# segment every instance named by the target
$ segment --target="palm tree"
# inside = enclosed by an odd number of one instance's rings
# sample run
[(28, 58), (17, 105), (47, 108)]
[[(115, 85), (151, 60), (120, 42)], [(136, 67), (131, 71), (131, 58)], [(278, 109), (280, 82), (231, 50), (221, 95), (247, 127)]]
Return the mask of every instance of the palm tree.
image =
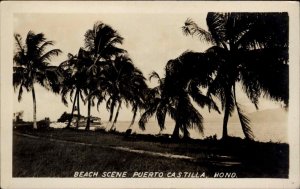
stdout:
[(47, 41), (43, 33), (36, 34), (31, 31), (29, 31), (26, 38), (25, 44), (23, 44), (21, 36), (19, 34), (15, 34), (14, 36), (16, 43), (16, 47), (14, 56), (13, 79), (13, 84), (15, 91), (19, 87), (18, 98), (19, 102), (22, 98), (23, 90), (31, 91), (33, 100), (33, 128), (37, 130), (36, 109), (36, 97), (34, 83), (38, 83), (39, 84), (48, 90), (58, 93), (59, 91), (61, 80), (60, 74), (56, 66), (51, 66), (49, 62), (53, 56), (57, 56), (62, 51), (58, 49), (54, 49), (47, 51), (47, 48), (55, 43), (52, 41)]
[(96, 71), (95, 72), (94, 61), (91, 52), (81, 49), (81, 54), (80, 58), (82, 63), (80, 69), (80, 80), (84, 82), (82, 86), (83, 92), (86, 97), (84, 100), (85, 105), (87, 103), (88, 112), (87, 113), (87, 122), (85, 130), (90, 130), (90, 127), (91, 107), (94, 106), (94, 99), (101, 94), (97, 94), (91, 95), (93, 90), (97, 88), (98, 81), (97, 80), (97, 74), (99, 74), (99, 68), (96, 67)]
[(288, 103), (288, 22), (288, 13), (208, 13), (206, 20), (209, 32), (197, 26), (198, 25), (189, 18), (183, 27), (184, 33), (188, 35), (197, 35), (200, 39), (211, 43), (213, 46), (207, 50), (207, 53), (215, 54), (218, 65), (216, 69), (216, 75), (209, 87), (208, 94), (216, 95), (221, 101), (223, 110), (225, 109), (223, 124), (223, 138), (228, 138), (227, 127), (228, 120), (236, 107), (240, 121), (244, 134), (247, 139), (253, 139), (253, 134), (250, 127), (250, 120), (247, 118), (236, 99), (236, 83), (240, 82), (244, 91), (256, 108), (258, 108), (259, 97), (263, 95), (275, 100), (284, 102), (287, 107)]
[(129, 128), (134, 124), (136, 116), (138, 109), (141, 109), (145, 107), (145, 93), (148, 88), (148, 87), (145, 81), (146, 80), (141, 71), (137, 68), (133, 66), (133, 63), (132, 66), (129, 60), (128, 69), (127, 67), (126, 71), (123, 69), (124, 74), (122, 74), (121, 81), (128, 81), (126, 82), (118, 82), (120, 86), (119, 88), (121, 89), (121, 94), (124, 98), (125, 103), (127, 104), (131, 104), (132, 108), (133, 115)]
[[(96, 22), (93, 27), (93, 28), (88, 30), (85, 34), (85, 45), (86, 51), (90, 60), (91, 60), (92, 64), (88, 66), (87, 71), (87, 90), (86, 90), (88, 98), (88, 116), (86, 130), (89, 130), (90, 126), (90, 109), (93, 104), (93, 100), (95, 96), (91, 94), (99, 95), (101, 92), (101, 88), (102, 84), (99, 82), (103, 80), (102, 78), (103, 76), (101, 73), (104, 68), (105, 62), (110, 62), (118, 54), (124, 53), (126, 51), (116, 46), (123, 43), (123, 39), (118, 33), (118, 32), (108, 25), (101, 22)], [(100, 94), (101, 99), (104, 97)]]
[[(64, 78), (63, 85), (60, 92), (62, 96), (62, 100), (65, 105), (67, 105), (67, 101), (66, 98), (68, 94), (70, 95), (70, 99), (73, 104), (70, 118), (68, 124), (65, 128), (70, 128), (71, 120), (72, 120), (75, 109), (75, 107), (77, 108), (77, 120), (76, 128), (80, 127), (79, 126), (79, 122), (81, 117), (80, 112), (80, 100), (84, 102), (84, 93), (86, 89), (86, 64), (87, 64), (89, 60), (88, 59), (84, 59), (84, 50), (80, 48), (78, 55), (76, 55), (68, 54), (68, 60), (65, 61), (61, 63), (59, 67), (62, 71), (63, 74), (64, 72)], [(73, 95), (74, 96), (74, 100), (72, 100)], [(76, 106), (76, 102), (77, 103), (77, 107)]]
[(138, 106), (141, 102), (143, 95), (142, 91), (147, 87), (145, 80), (141, 71), (136, 68), (133, 64), (131, 59), (126, 54), (122, 54), (118, 56), (106, 67), (104, 75), (106, 75), (107, 87), (107, 92), (110, 97), (107, 102), (107, 107), (110, 111), (110, 117), (109, 122), (111, 122), (113, 117), (114, 111), (115, 106), (118, 105), (114, 120), (111, 127), (111, 130), (115, 129), (115, 125), (117, 121), (122, 102), (124, 102), (128, 106), (130, 102), (133, 106), (134, 112), (134, 117), (135, 117)]
[[(149, 79), (154, 78), (158, 78), (159, 85), (149, 90), (148, 95), (147, 103), (145, 112), (141, 116), (139, 123), (140, 128), (143, 130), (145, 129), (145, 124), (149, 119), (151, 117), (155, 114), (160, 128), (162, 131), (165, 127), (165, 119), (168, 114), (175, 121), (175, 125), (174, 130), (172, 136), (173, 139), (179, 139), (179, 130), (184, 128), (184, 125), (191, 125), (196, 124), (200, 132), (203, 132), (202, 123), (202, 116), (194, 108), (187, 97), (186, 93), (182, 92), (181, 94), (172, 95), (173, 90), (174, 92), (174, 87), (166, 84), (166, 78), (161, 78), (156, 72), (152, 72)], [(188, 133), (186, 128), (184, 131), (185, 138), (188, 138)], [(186, 112), (191, 111), (188, 113)]]
[[(145, 124), (151, 116), (155, 114), (159, 125), (162, 131), (165, 127), (165, 119), (167, 114), (173, 119), (175, 120), (175, 125), (173, 133), (171, 138), (178, 139), (179, 137), (179, 130), (183, 131), (185, 139), (189, 138), (188, 128), (197, 128), (202, 134), (203, 132), (202, 115), (197, 111), (191, 102), (190, 95), (192, 95), (196, 102), (203, 107), (207, 105), (217, 110), (217, 107), (213, 101), (209, 97), (203, 96), (194, 81), (186, 80), (185, 74), (180, 76), (179, 73), (184, 73), (178, 71), (183, 68), (180, 59), (171, 60), (167, 63), (166, 68), (166, 78), (160, 78), (158, 74), (154, 72), (150, 75), (150, 79), (154, 77), (158, 79), (159, 85), (150, 90), (148, 94), (147, 104), (145, 112), (143, 113), (139, 122), (140, 129), (145, 129)], [(186, 54), (181, 55), (186, 57)]]
[(213, 109), (219, 112), (218, 108), (211, 96), (206, 96), (201, 92), (201, 88), (206, 88), (212, 80), (213, 76), (213, 70), (209, 63), (212, 59), (208, 54), (202, 53), (196, 53), (189, 51), (187, 51), (177, 58), (172, 60), (169, 60), (166, 66), (165, 88), (168, 94), (168, 96), (175, 100), (176, 113), (175, 118), (176, 125), (174, 131), (174, 136), (178, 136), (179, 129), (183, 130), (184, 138), (189, 138), (188, 128), (195, 126), (203, 133), (202, 117), (192, 104), (190, 97), (199, 106), (203, 108), (206, 106), (210, 109)]
[(133, 116), (131, 122), (129, 126), (129, 130), (131, 128), (133, 124), (134, 124), (138, 109), (143, 109), (145, 108), (146, 100), (146, 94), (148, 90), (148, 87), (145, 81), (146, 80), (141, 71), (137, 68), (135, 68), (129, 81), (130, 81), (130, 92), (129, 101), (132, 107)]
[(173, 100), (164, 95), (165, 94), (164, 89), (165, 91), (165, 78), (161, 78), (157, 72), (152, 72), (150, 75), (149, 80), (151, 81), (152, 78), (156, 78), (158, 81), (158, 86), (154, 87), (155, 88), (148, 89), (148, 91), (146, 94), (146, 101), (147, 101), (145, 110), (141, 117), (139, 121), (139, 127), (143, 130), (145, 130), (145, 124), (148, 122), (149, 118), (156, 114), (156, 118), (158, 122), (158, 125), (162, 131), (165, 127), (165, 118), (167, 114), (171, 116), (173, 119), (175, 116), (175, 108), (173, 105)]

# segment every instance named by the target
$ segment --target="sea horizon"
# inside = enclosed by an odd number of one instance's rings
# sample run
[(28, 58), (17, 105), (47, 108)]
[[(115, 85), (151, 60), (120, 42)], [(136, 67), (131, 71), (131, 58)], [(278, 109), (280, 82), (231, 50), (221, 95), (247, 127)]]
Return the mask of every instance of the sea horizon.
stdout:
[[(251, 124), (251, 128), (253, 132), (255, 141), (265, 142), (288, 143), (287, 129), (288, 123), (283, 121), (281, 122), (275, 121), (266, 123), (258, 121), (252, 121)], [(190, 137), (194, 139), (203, 139), (215, 136), (219, 140), (222, 136), (222, 122), (214, 121), (203, 121), (203, 135), (196, 129), (189, 129)], [(138, 125), (138, 120), (129, 128), (133, 130), (132, 133), (141, 134), (149, 134), (154, 135), (163, 134), (167, 134), (171, 135), (173, 131), (175, 125), (175, 121), (165, 121), (165, 129), (161, 131), (156, 121), (150, 121), (146, 123), (144, 131), (140, 129)], [(239, 122), (233, 121), (228, 121), (228, 132), (229, 136), (244, 138), (243, 132)], [(118, 121), (116, 124), (116, 131), (120, 132), (124, 132), (128, 129), (130, 125), (131, 121)], [(104, 127), (108, 131), (110, 128), (112, 123), (108, 123), (108, 121), (103, 121), (101, 125), (97, 125), (91, 126), (91, 130)], [(50, 123), (50, 127), (57, 128), (62, 128), (66, 125), (63, 123), (56, 125), (52, 123), (59, 123), (55, 121)], [(80, 127), (79, 129), (84, 129), (84, 127)]]

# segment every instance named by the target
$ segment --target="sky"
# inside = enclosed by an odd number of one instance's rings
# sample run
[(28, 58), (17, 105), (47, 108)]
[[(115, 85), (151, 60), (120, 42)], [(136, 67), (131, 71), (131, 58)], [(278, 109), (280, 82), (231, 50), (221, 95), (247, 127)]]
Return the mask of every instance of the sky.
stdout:
[[(199, 52), (205, 51), (211, 44), (201, 41), (197, 37), (185, 36), (181, 29), (186, 19), (190, 18), (196, 22), (201, 28), (207, 29), (205, 20), (207, 12), (195, 12), (181, 11), (177, 13), (172, 12), (168, 13), (159, 13), (148, 11), (149, 12), (112, 13), (82, 14), (68, 13), (64, 14), (42, 13), (27, 13), (14, 15), (14, 32), (19, 34), (25, 39), (27, 34), (30, 30), (36, 33), (44, 33), (46, 38), (55, 42), (55, 45), (51, 48), (58, 48), (64, 52), (57, 57), (52, 59), (51, 63), (56, 66), (67, 59), (67, 53), (77, 54), (79, 48), (84, 46), (84, 35), (87, 30), (92, 28), (95, 21), (101, 21), (115, 29), (125, 39), (122, 48), (127, 50), (136, 67), (140, 68), (147, 79), (152, 71), (157, 71), (162, 77), (164, 73), (164, 67), (168, 60), (175, 58), (187, 50), (191, 50)], [(36, 83), (37, 111), (37, 119), (39, 120), (49, 116), (51, 121), (57, 120), (63, 112), (70, 112), (72, 107), (71, 102), (67, 108), (61, 101), (61, 97), (45, 90)], [(24, 110), (24, 120), (31, 121), (33, 109), (31, 93), (24, 93), (21, 103), (17, 101), (17, 94), (15, 91), (14, 96), (14, 112)], [(239, 103), (243, 105), (245, 111), (249, 113), (255, 111), (254, 106), (241, 91), (240, 87), (237, 88), (237, 99)], [(266, 99), (261, 99), (259, 104), (260, 110), (269, 109), (277, 109), (281, 107), (280, 103), (276, 103)], [(92, 108), (92, 115), (100, 117), (104, 120), (107, 120), (109, 115), (103, 102), (98, 113), (97, 108)], [(131, 108), (127, 108), (123, 105), (119, 117), (119, 121), (129, 121), (132, 117)], [(209, 114), (206, 108), (200, 111), (205, 119), (206, 116), (222, 116), (215, 113)], [(83, 115), (87, 114), (87, 107), (82, 104), (81, 109)], [(153, 79), (149, 86), (155, 86), (157, 83)]]

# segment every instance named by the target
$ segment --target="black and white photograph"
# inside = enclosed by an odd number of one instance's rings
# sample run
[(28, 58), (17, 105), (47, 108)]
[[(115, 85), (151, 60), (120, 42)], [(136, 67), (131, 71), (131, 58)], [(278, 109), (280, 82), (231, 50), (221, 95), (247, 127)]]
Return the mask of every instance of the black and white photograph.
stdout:
[(1, 2), (1, 80), (1, 188), (74, 188), (245, 188), (299, 188), (299, 2), (196, 2), (171, 1), (49, 2), (33, 2)]

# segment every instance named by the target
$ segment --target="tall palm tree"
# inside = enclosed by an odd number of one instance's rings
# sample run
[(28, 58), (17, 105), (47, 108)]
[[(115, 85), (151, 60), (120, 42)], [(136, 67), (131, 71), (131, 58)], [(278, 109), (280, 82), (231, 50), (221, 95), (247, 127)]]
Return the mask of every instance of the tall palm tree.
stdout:
[(103, 75), (101, 73), (104, 68), (105, 62), (110, 61), (118, 54), (123, 53), (127, 51), (117, 47), (119, 45), (123, 43), (123, 39), (116, 30), (112, 29), (112, 27), (101, 22), (96, 22), (92, 29), (87, 30), (85, 34), (85, 49), (89, 56), (89, 58), (92, 62), (92, 64), (88, 66), (87, 73), (88, 76), (87, 81), (87, 90), (86, 90), (88, 98), (88, 116), (86, 130), (89, 130), (90, 126), (90, 110), (92, 103), (93, 105), (93, 100), (95, 96), (90, 94), (96, 94), (95, 89), (101, 90), (101, 83), (99, 83), (102, 79)]
[[(70, 118), (68, 124), (65, 128), (70, 128), (71, 122), (75, 109), (76, 105), (77, 107), (77, 121), (76, 128), (78, 128), (81, 115), (80, 114), (80, 101), (84, 101), (85, 97), (84, 98), (84, 93), (86, 89), (86, 64), (90, 63), (89, 59), (84, 58), (84, 50), (80, 47), (78, 54), (79, 55), (76, 55), (68, 54), (68, 60), (65, 61), (61, 63), (59, 67), (62, 71), (63, 74), (64, 72), (64, 78), (63, 85), (61, 89), (62, 100), (65, 105), (67, 105), (67, 101), (66, 98), (68, 94), (70, 95), (70, 99), (73, 104)], [(72, 100), (73, 95), (74, 96), (74, 100)]]
[(62, 51), (58, 49), (52, 49), (48, 51), (48, 47), (53, 45), (55, 43), (52, 41), (47, 41), (43, 33), (36, 34), (31, 31), (29, 31), (26, 38), (25, 44), (23, 44), (21, 36), (19, 34), (15, 34), (14, 36), (16, 43), (16, 47), (14, 56), (13, 79), (13, 84), (15, 91), (19, 87), (18, 98), (19, 102), (22, 98), (23, 90), (31, 91), (33, 100), (33, 128), (37, 130), (36, 109), (36, 95), (35, 91), (34, 82), (39, 84), (48, 90), (58, 93), (59, 91), (61, 80), (60, 74), (56, 66), (51, 66), (49, 62), (53, 56), (57, 56)]
[[(80, 58), (82, 63), (81, 70), (80, 68), (81, 79), (84, 83), (82, 89), (83, 87), (83, 92), (86, 97), (84, 100), (84, 103), (87, 104), (88, 111), (87, 112), (87, 122), (85, 130), (90, 130), (90, 126), (91, 120), (90, 122), (91, 112), (91, 107), (94, 106), (94, 100), (97, 96), (102, 94), (91, 95), (93, 90), (96, 89), (99, 81), (97, 80), (100, 68), (98, 67), (97, 66), (95, 71), (93, 56), (90, 51), (87, 51), (83, 49), (81, 49), (81, 56)], [(100, 60), (96, 63), (100, 62)]]
[(216, 75), (209, 87), (208, 94), (215, 94), (221, 101), (223, 110), (225, 110), (223, 122), (223, 138), (228, 138), (227, 127), (228, 120), (236, 107), (244, 134), (247, 139), (253, 139), (253, 134), (250, 127), (250, 120), (247, 118), (236, 99), (236, 83), (240, 82), (244, 91), (256, 108), (258, 108), (259, 97), (263, 95), (275, 100), (282, 101), (288, 106), (288, 24), (288, 13), (208, 13), (206, 20), (209, 31), (202, 29), (192, 20), (188, 19), (183, 27), (184, 33), (188, 35), (197, 35), (200, 39), (211, 43), (213, 46), (206, 51), (216, 55), (218, 65), (216, 69)]

